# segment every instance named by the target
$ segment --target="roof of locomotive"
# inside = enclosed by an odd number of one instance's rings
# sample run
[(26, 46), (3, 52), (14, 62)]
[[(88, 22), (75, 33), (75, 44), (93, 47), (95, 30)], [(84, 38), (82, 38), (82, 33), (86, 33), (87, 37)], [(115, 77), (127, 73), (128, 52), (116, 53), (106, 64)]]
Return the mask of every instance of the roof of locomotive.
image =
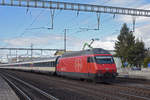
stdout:
[(64, 57), (68, 57), (79, 56), (93, 54), (110, 54), (108, 51), (101, 48), (92, 48), (94, 49), (89, 49), (80, 51), (76, 51), (64, 53), (62, 56), (62, 59)]

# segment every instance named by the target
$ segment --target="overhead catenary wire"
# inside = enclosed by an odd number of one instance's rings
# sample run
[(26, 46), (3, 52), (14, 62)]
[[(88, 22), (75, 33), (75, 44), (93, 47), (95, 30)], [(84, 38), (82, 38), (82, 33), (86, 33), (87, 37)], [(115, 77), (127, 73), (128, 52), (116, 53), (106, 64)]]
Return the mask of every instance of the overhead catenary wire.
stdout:
[[(50, 9), (50, 14), (51, 18), (50, 16), (51, 22), (51, 26), (49, 27), (46, 26), (50, 23), (48, 22), (49, 23), (45, 26), (32, 28), (28, 28), (25, 30), (29, 30), (40, 29), (46, 29), (51, 30), (49, 29), (54, 29), (54, 21), (55, 13), (55, 9)], [(57, 13), (57, 15), (58, 15), (58, 14)]]
[(25, 29), (20, 35), (19, 37), (22, 37), (26, 32), (37, 20), (44, 11), (44, 9), (42, 9), (39, 14), (35, 17), (31, 24), (26, 28)]
[(95, 31), (100, 29), (100, 19), (101, 13), (97, 12), (96, 14), (97, 18), (97, 28), (87, 28), (89, 27), (85, 28), (80, 27), (81, 30), (88, 30), (86, 31), (91, 30), (95, 30)]

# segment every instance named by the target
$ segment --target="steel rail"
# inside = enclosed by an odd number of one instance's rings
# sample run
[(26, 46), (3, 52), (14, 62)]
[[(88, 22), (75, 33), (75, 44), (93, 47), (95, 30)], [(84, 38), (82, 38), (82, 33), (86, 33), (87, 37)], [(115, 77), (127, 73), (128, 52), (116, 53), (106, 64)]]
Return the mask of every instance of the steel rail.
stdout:
[(119, 94), (125, 95), (133, 97), (140, 98), (143, 100), (143, 99), (146, 100), (150, 100), (150, 98), (145, 97), (141, 96), (134, 95), (126, 93), (120, 92)]
[[(59, 100), (59, 99), (55, 97), (50, 94), (49, 94), (38, 88), (22, 80), (12, 76), (8, 74), (7, 73), (8, 76), (15, 80), (20, 81), (18, 82), (22, 83), (27, 86), (35, 90), (46, 97), (52, 100)], [(6, 73), (5, 72), (5, 74), (6, 74)]]

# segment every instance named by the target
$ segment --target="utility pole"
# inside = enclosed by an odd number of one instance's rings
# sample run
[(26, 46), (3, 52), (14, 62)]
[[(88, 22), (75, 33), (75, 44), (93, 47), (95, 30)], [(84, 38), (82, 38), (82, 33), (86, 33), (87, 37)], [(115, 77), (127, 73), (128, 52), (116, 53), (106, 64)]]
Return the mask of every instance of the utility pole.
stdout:
[(7, 58), (7, 62), (9, 62), (9, 58), (7, 53), (6, 58)]
[(66, 52), (66, 35), (67, 29), (64, 29), (64, 52)]
[(67, 40), (67, 30), (72, 30), (70, 29), (64, 29), (64, 50), (66, 53), (67, 49), (66, 51), (67, 47), (67, 42), (66, 44)]
[(137, 17), (133, 16), (133, 32), (135, 32), (135, 28), (136, 18)]
[(17, 53), (18, 53), (16, 49), (16, 62), (18, 62), (18, 57)]
[(11, 56), (11, 50), (10, 48), (9, 52), (10, 58)]
[(33, 52), (33, 44), (31, 42), (31, 60), (32, 62)]
[[(11, 55), (11, 49), (9, 50), (9, 56), (7, 57), (8, 61), (10, 61), (10, 59), (12, 58), (12, 55)], [(10, 57), (9, 56), (10, 56)]]
[(43, 50), (41, 50), (41, 58), (42, 56)]

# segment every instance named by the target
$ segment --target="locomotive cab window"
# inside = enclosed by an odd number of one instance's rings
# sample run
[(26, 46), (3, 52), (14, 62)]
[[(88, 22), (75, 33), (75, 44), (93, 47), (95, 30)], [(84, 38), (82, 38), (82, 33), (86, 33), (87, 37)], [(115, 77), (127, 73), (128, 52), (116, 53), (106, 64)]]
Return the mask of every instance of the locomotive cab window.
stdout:
[(95, 62), (94, 58), (92, 57), (88, 57), (87, 60), (88, 63)]
[(111, 56), (96, 56), (95, 59), (96, 59), (96, 63), (99, 64), (113, 64), (114, 62), (113, 57)]

